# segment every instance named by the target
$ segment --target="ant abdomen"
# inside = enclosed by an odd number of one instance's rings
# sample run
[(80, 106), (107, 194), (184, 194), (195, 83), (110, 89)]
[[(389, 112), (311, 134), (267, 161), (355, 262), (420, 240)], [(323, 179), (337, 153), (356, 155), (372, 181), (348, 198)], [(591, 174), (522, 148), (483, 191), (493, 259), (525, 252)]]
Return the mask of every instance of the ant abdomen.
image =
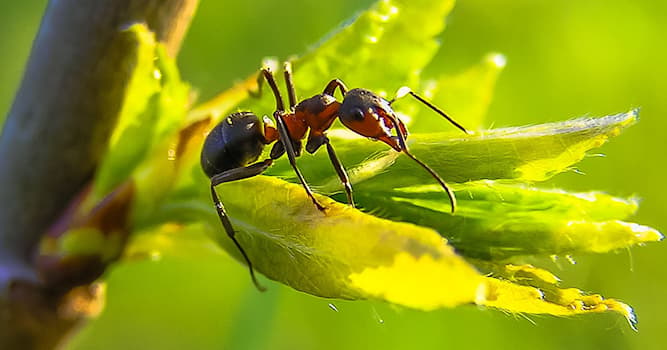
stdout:
[(263, 131), (262, 124), (257, 116), (250, 112), (238, 112), (230, 115), (224, 119), (211, 130), (205, 140), (201, 155), (201, 165), (204, 171), (209, 178), (224, 171), (245, 166), (256, 161), (260, 156), (265, 145), (265, 139)]

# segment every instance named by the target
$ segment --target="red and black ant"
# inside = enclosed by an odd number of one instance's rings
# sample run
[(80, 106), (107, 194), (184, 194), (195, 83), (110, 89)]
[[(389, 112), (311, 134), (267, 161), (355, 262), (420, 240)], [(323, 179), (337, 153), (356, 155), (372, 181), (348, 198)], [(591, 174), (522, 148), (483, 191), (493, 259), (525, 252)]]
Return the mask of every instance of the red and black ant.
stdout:
[[(325, 133), (337, 118), (349, 129), (370, 139), (382, 141), (398, 152), (403, 153), (416, 162), (436, 180), (448, 195), (453, 213), (456, 206), (455, 197), (443, 179), (432, 169), (409, 152), (406, 142), (408, 134), (407, 128), (390, 107), (396, 98), (388, 101), (368, 90), (358, 88), (349, 90), (340, 79), (332, 79), (321, 93), (297, 103), (290, 65), (286, 62), (284, 73), (289, 102), (289, 109), (285, 109), (282, 97), (270, 68), (263, 68), (258, 79), (259, 86), (256, 94), (261, 93), (262, 80), (266, 80), (274, 95), (277, 107), (273, 115), (276, 126), (265, 116), (263, 124), (256, 115), (248, 111), (234, 113), (225, 118), (211, 130), (204, 143), (201, 155), (202, 168), (211, 181), (210, 186), (212, 198), (223, 227), (246, 261), (254, 284), (260, 290), (264, 290), (255, 277), (251, 261), (235, 237), (233, 226), (215, 190), (216, 185), (259, 175), (269, 167), (273, 161), (286, 153), (290, 163), (307, 194), (321, 212), (327, 209), (318, 202), (297, 166), (296, 161), (302, 150), (302, 141), (310, 129), (305, 149), (312, 154), (325, 144), (331, 162), (344, 187), (349, 205), (354, 206), (351, 186), (346, 172)], [(409, 94), (449, 121), (463, 132), (468, 131), (438, 108), (410, 90), (406, 88), (399, 90), (398, 98)], [(268, 159), (257, 162), (265, 145), (275, 143)], [(335, 89), (339, 89), (344, 101), (339, 102), (334, 96)]]

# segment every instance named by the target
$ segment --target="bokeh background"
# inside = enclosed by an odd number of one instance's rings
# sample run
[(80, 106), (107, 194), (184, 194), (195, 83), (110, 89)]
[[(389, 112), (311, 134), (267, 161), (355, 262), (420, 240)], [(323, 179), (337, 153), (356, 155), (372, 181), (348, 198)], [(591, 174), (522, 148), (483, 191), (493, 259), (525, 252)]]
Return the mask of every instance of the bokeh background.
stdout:
[[(160, 260), (136, 260), (117, 266), (108, 273), (108, 308), (73, 340), (70, 349), (382, 349), (505, 348), (524, 349), (664, 349), (666, 341), (667, 245), (659, 243), (606, 255), (575, 256), (576, 264), (546, 265), (568, 284), (631, 303), (639, 316), (639, 333), (635, 333), (617, 315), (593, 315), (571, 318), (508, 314), (469, 306), (426, 313), (393, 307), (381, 303), (330, 301), (306, 295), (271, 282), (267, 293), (259, 294), (249, 283), (246, 270), (211, 244), (193, 240), (190, 247), (199, 253), (167, 256)], [(561, 120), (584, 115), (601, 116), (641, 107), (641, 122), (601, 149), (607, 158), (587, 158), (577, 167), (587, 175), (566, 172), (543, 186), (580, 190), (601, 189), (620, 196), (636, 195), (644, 199), (635, 221), (666, 231), (667, 223), (664, 206), (667, 190), (664, 181), (667, 120), (667, 64), (667, 2), (648, 0), (533, 1), (460, 0), (449, 17), (447, 30), (441, 35), (442, 48), (429, 70), (454, 73), (478, 62), (488, 52), (502, 52), (509, 61), (499, 80), (486, 125), (499, 127)], [(204, 100), (256, 70), (264, 56), (283, 58), (306, 51), (308, 47), (373, 1), (338, 0), (333, 2), (252, 0), (244, 1), (202, 1), (178, 60), (184, 77), (198, 88)], [(46, 0), (24, 0), (0, 3), (0, 116), (8, 112), (44, 8)]]

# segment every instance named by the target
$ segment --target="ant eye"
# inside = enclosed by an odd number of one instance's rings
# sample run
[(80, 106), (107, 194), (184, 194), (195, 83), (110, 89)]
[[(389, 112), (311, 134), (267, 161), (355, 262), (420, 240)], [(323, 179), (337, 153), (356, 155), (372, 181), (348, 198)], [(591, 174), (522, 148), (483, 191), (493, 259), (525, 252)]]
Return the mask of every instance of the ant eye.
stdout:
[(355, 109), (351, 110), (351, 115), (352, 119), (360, 121), (364, 119), (364, 114), (362, 110), (358, 108), (353, 108)]

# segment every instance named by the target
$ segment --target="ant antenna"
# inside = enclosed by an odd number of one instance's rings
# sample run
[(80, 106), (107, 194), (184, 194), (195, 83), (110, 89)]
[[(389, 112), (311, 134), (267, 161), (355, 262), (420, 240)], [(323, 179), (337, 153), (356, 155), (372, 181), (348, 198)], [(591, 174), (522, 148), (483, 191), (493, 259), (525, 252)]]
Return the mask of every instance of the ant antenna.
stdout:
[(451, 213), (454, 214), (457, 203), (452, 190), (448, 186), (444, 180), (432, 169), (426, 164), (421, 161), (413, 155), (407, 149), (403, 149), (403, 153), (413, 160), (429, 173), (441, 186), (444, 189), (448, 196), (451, 204)]
[(401, 127), (402, 123), (398, 117), (391, 114), (387, 114), (387, 115), (393, 123), (397, 133), (397, 136), (401, 150), (403, 153), (413, 160), (425, 170), (438, 182), (448, 195), (451, 205), (451, 213), (454, 214), (456, 207), (456, 199), (453, 192), (442, 178), (431, 168), (426, 164), (414, 156), (408, 149), (406, 139), (405, 131)]
[(396, 92), (396, 97), (389, 102), (390, 105), (398, 99), (402, 98), (406, 95), (409, 94), (416, 99), (421, 102), (434, 111), (440, 115), (445, 118), (452, 124), (465, 133), (470, 134), (464, 127), (455, 121), (450, 117), (443, 111), (436, 106), (420, 96), (415, 93), (408, 87), (403, 86)]

